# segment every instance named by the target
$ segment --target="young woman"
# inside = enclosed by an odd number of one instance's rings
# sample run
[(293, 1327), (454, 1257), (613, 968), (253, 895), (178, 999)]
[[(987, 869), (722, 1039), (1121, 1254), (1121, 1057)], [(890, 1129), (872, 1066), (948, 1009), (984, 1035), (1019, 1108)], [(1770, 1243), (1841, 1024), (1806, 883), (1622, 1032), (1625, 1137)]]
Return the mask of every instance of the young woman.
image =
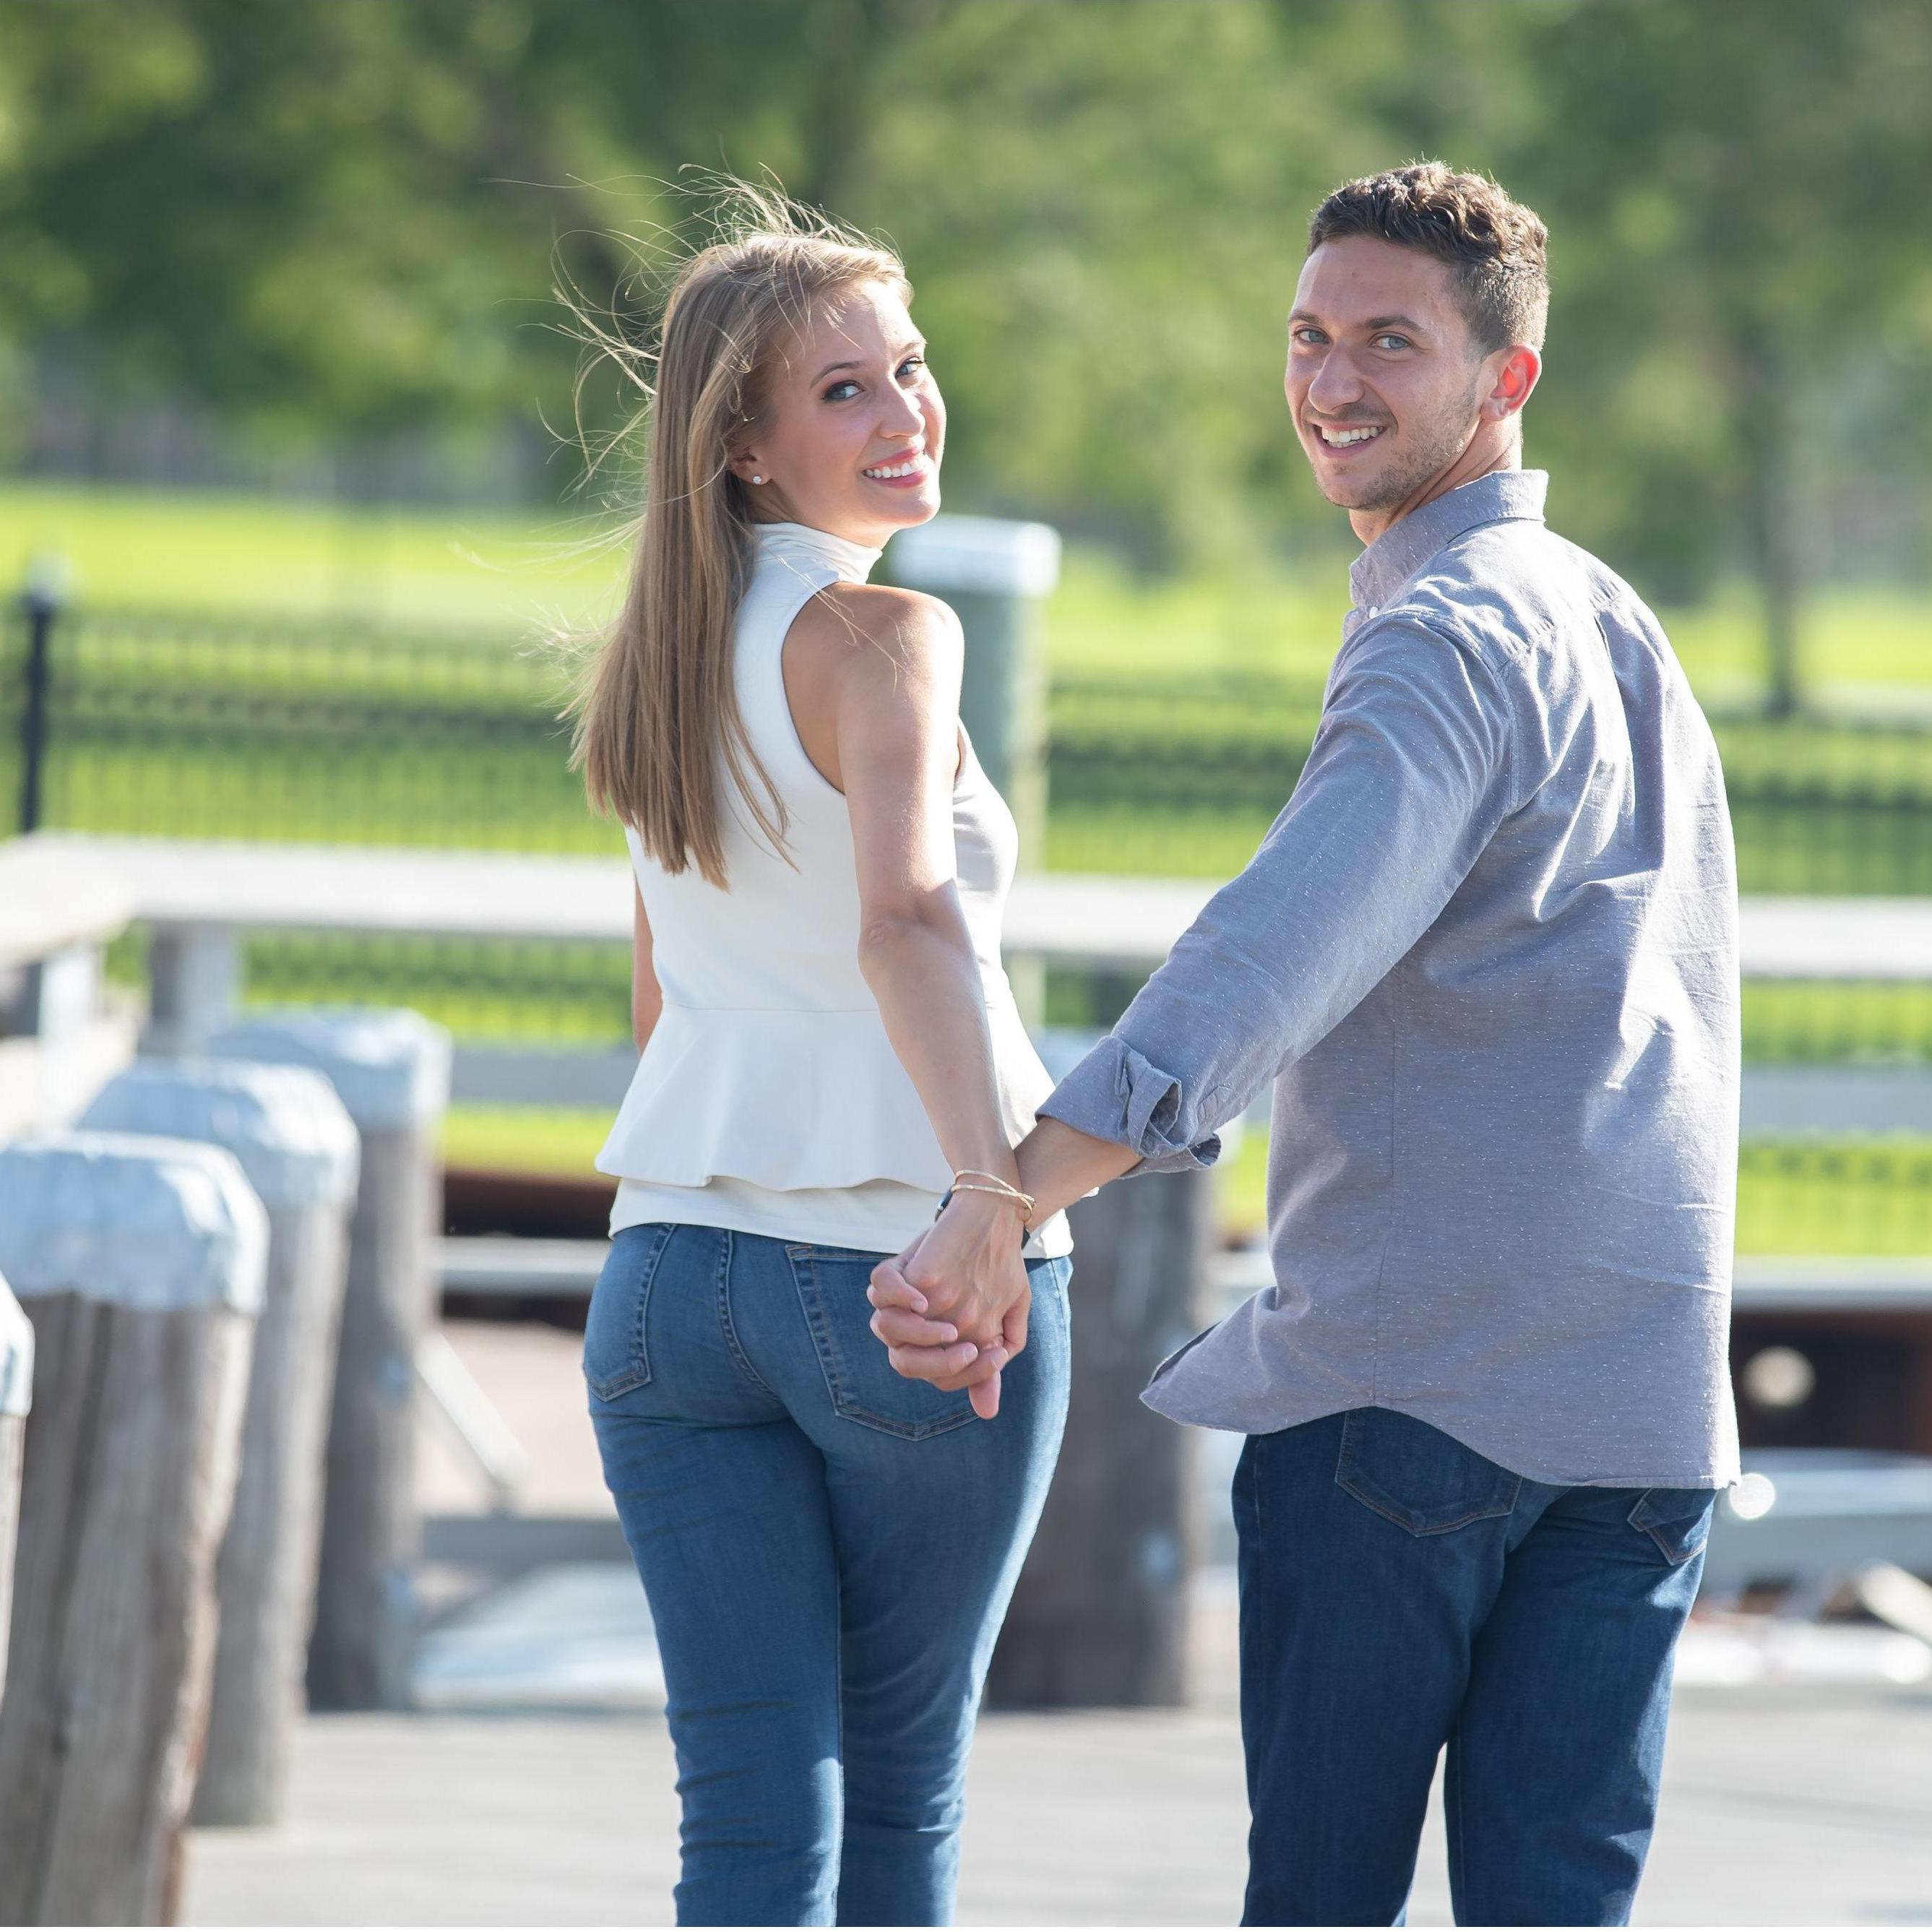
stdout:
[[(1030, 1231), (1012, 1151), (1050, 1085), (1021, 1025), (998, 957), (1000, 914), (1016, 862), (1016, 828), (958, 724), (962, 638), (944, 604), (866, 580), (889, 536), (934, 514), (946, 416), (892, 255), (780, 214), (690, 260), (665, 308), (650, 414), (647, 502), (628, 601), (584, 687), (577, 743), (592, 800), (624, 821), (638, 884), (633, 1011), (642, 1059), (598, 1165), (619, 1179), (611, 1250), (590, 1310), (584, 1363), (604, 1467), (657, 1624), (683, 1803), (680, 1924), (946, 1924), (953, 1898), (964, 1761), (986, 1664), (1056, 1457), (1067, 1396), (1067, 1234), (1060, 1218)], [(1023, 1291), (1005, 1332), (962, 1310), (958, 1331), (1008, 1368), (970, 1389), (903, 1378), (870, 1331), (869, 1271), (928, 1226), (949, 1188), (969, 1209), (975, 1246), (997, 1225), (1010, 1234), (981, 1268), (988, 1306)]]

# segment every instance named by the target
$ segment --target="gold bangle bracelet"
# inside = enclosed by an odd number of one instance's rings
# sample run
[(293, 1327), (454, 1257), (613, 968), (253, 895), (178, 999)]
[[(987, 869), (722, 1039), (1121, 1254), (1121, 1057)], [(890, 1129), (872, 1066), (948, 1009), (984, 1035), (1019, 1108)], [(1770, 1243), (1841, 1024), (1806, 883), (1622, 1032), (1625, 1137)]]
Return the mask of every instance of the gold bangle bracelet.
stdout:
[(1011, 1202), (1024, 1209), (1023, 1219), (1030, 1219), (1037, 1207), (1036, 1198), (1003, 1182), (992, 1185), (971, 1180), (956, 1179), (947, 1192), (980, 1192)]
[(997, 1188), (1011, 1189), (1016, 1192), (1019, 1191), (1014, 1184), (1006, 1180), (1003, 1176), (984, 1170), (963, 1169), (956, 1171), (953, 1178), (956, 1182), (968, 1178), (980, 1180), (991, 1184)]

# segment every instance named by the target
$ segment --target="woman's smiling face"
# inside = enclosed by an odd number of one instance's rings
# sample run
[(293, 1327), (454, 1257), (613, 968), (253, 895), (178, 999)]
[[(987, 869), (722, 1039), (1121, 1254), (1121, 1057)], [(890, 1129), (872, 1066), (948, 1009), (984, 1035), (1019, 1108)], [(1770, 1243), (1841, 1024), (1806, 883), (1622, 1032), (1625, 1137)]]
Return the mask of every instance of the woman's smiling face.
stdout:
[(766, 371), (758, 433), (752, 446), (731, 458), (730, 468), (747, 486), (760, 520), (795, 520), (871, 548), (880, 548), (896, 530), (928, 520), (940, 507), (938, 474), (945, 431), (945, 406), (925, 360), (925, 346), (898, 292), (877, 281), (848, 289), (826, 304), (788, 339)]

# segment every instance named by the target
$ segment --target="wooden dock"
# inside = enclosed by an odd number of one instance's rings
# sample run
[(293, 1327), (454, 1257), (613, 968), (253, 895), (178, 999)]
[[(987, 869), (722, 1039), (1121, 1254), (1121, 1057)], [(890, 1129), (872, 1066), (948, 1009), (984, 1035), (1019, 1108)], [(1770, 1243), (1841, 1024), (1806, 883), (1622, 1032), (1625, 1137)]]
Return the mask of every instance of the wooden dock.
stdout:
[[(191, 1834), (183, 1921), (208, 1924), (669, 1924), (677, 1834), (671, 1748), (646, 1678), (648, 1625), (640, 1596), (626, 1619), (610, 1570), (600, 1590), (594, 1564), (526, 1588), (470, 1649), (446, 1648), (434, 1714), (362, 1714), (310, 1718), (297, 1735), (286, 1823), (265, 1831), (200, 1831)], [(1638, 1917), (1653, 1924), (1932, 1924), (1932, 1677), (1892, 1687), (1868, 1681), (1716, 1687), (1710, 1652), (1686, 1670), (1707, 1683), (1679, 1692), (1660, 1833)], [(1193, 1616), (1195, 1706), (1184, 1712), (987, 1717), (972, 1765), (960, 1921), (970, 1925), (1232, 1924), (1238, 1916), (1247, 1822), (1236, 1712), (1234, 1605), (1228, 1571), (1202, 1575)], [(577, 1337), (560, 1330), (503, 1323), (452, 1323), (445, 1330), (530, 1454), (523, 1507), (593, 1522), (609, 1516), (576, 1376)], [(426, 1420), (418, 1471), (426, 1509), (488, 1510), (489, 1490)], [(1450, 1922), (1439, 1810), (1426, 1836), (1410, 1922)]]
[[(662, 1720), (651, 1717), (374, 1715), (312, 1719), (298, 1742), (289, 1823), (268, 1832), (197, 1832), (191, 1840), (184, 1923), (209, 1924), (668, 1924), (676, 1858), (672, 1756)], [(1637, 1919), (1667, 1925), (1932, 1923), (1932, 1697), (1921, 1691), (1757, 1690), (1684, 1693), (1673, 1726), (1661, 1825)], [(990, 1717), (982, 1723), (971, 1778), (960, 1922), (982, 1925), (1229, 1924), (1238, 1916), (1246, 1818), (1237, 1727), (1224, 1683), (1213, 1700), (1189, 1712)], [(1426, 1838), (1410, 1923), (1450, 1923), (1438, 1810)]]

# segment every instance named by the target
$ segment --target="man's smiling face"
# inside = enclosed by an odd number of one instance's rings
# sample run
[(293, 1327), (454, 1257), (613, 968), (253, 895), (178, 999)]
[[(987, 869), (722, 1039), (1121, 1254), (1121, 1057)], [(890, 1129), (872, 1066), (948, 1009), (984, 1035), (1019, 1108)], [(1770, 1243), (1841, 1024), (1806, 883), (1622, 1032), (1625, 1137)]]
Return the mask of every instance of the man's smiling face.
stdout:
[(1431, 484), (1460, 467), (1482, 426), (1483, 404), (1495, 382), (1490, 359), (1480, 352), (1455, 294), (1449, 264), (1420, 250), (1369, 236), (1352, 236), (1325, 241), (1308, 256), (1300, 277), (1291, 317), (1285, 388), (1297, 432), (1324, 496), (1352, 512), (1399, 514), (1431, 493)]

